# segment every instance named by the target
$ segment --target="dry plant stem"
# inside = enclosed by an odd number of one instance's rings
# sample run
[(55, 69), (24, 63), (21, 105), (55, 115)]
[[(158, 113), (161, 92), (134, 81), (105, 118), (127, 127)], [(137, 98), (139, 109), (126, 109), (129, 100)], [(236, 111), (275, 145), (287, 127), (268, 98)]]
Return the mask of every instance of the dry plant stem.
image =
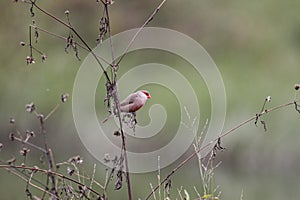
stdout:
[(154, 17), (158, 12), (163, 5), (166, 1), (167, 0), (163, 0), (155, 10), (145, 22), (138, 30), (133, 37), (124, 51), (124, 53), (123, 53), (118, 61), (118, 62), (115, 63), (115, 66), (118, 66), (123, 59), (127, 54), (129, 50), (129, 49), (132, 45), (136, 38), (142, 30)]
[(30, 57), (33, 57), (32, 48), (32, 43), (31, 30), (31, 26), (29, 29), (29, 41), (30, 53)]
[[(100, 61), (96, 55), (85, 41), (70, 24), (66, 23), (40, 7), (32, 0), (30, 0), (31, 4), (40, 11), (71, 30), (79, 39), (94, 57), (103, 71), (108, 82), (111, 83), (110, 79), (106, 71), (102, 65)], [(117, 105), (118, 119), (119, 117), (120, 126), (122, 137), (122, 144), (124, 152), (125, 165), (126, 169), (126, 177), (128, 190), (129, 200), (131, 200), (132, 199), (131, 194), (130, 182), (130, 178), (128, 166), (127, 152), (126, 147), (126, 143), (125, 137), (122, 126), (122, 122), (120, 114), (120, 108), (119, 101), (116, 94), (114, 98), (115, 104)], [(116, 88), (116, 84), (117, 78), (116, 69), (115, 65), (111, 65), (114, 66), (114, 85)], [(108, 13), (107, 4), (105, 4), (106, 12), (106, 13), (108, 17)], [(58, 35), (52, 34), (50, 34), (56, 36)], [(51, 162), (49, 162), (50, 164), (51, 166)], [(31, 25), (30, 28), (31, 30)], [(43, 31), (46, 32), (48, 31)], [(111, 39), (111, 34), (110, 37)], [(111, 45), (112, 47), (112, 42)]]
[[(101, 0), (105, 8), (105, 14), (107, 18), (108, 22), (108, 29), (110, 44), (112, 59), (112, 64), (110, 65), (113, 69), (113, 78), (112, 82), (110, 82), (114, 88), (113, 96), (113, 100), (117, 110), (116, 114), (119, 122), (120, 129), (122, 140), (122, 151), (124, 154), (126, 180), (128, 197), (129, 200), (132, 200), (131, 186), (130, 181), (130, 176), (128, 164), (127, 150), (126, 147), (126, 138), (123, 129), (123, 124), (121, 116), (120, 104), (118, 96), (117, 73), (117, 65), (113, 64), (115, 63), (113, 46), (112, 42), (112, 38), (110, 25), (110, 21), (108, 7), (109, 6), (108, 2), (103, 2), (105, 1)], [(105, 193), (106, 193), (106, 188), (108, 184), (109, 181), (106, 176), (105, 187)], [(106, 194), (105, 194), (105, 198), (106, 198)]]
[[(100, 193), (84, 184), (79, 182), (78, 181), (68, 177), (56, 172), (50, 171), (43, 169), (36, 168), (34, 167), (22, 166), (4, 165), (0, 165), (0, 168), (13, 169), (22, 169), (29, 170), (37, 172), (41, 172), (45, 174), (50, 174), (72, 182), (83, 187), (85, 187), (92, 192), (97, 195), (100, 196)], [(23, 176), (23, 180), (26, 179), (27, 182), (27, 179), (25, 178)], [(52, 196), (54, 195), (52, 194), (51, 194)], [(56, 198), (58, 196), (57, 194)]]
[[(146, 200), (150, 199), (154, 192), (159, 189), (160, 185), (164, 184), (172, 175), (187, 163), (195, 156), (200, 152), (207, 148), (212, 144), (218, 141), (219, 139), (224, 137), (232, 133), (244, 125), (249, 123), (257, 118), (257, 115), (255, 115), (237, 125), (231, 129), (221, 134), (220, 135), (220, 136), (212, 140), (207, 144), (203, 146), (199, 149), (193, 153), (189, 156), (172, 170), (161, 182), (161, 183), (154, 188), (149, 194), (146, 198)], [(258, 114), (261, 116), (265, 115), (265, 114), (279, 109), (282, 108), (296, 104), (294, 103), (300, 101), (294, 101), (292, 102), (287, 103), (268, 109), (265, 110)]]
[(48, 114), (44, 119), (44, 123), (53, 113), (55, 113), (58, 108), (59, 108), (60, 104), (59, 102)]
[[(30, 181), (28, 184), (33, 187), (41, 191), (42, 191), (47, 194), (54, 197), (54, 198), (61, 199), (57, 196), (55, 196), (51, 193), (43, 188), (40, 187), (34, 184)], [(15, 171), (14, 171), (10, 169), (6, 168), (9, 172), (17, 176), (18, 177), (22, 180), (26, 182), (28, 182), (28, 179), (23, 176)], [(0, 166), (1, 168), (1, 164)]]
[[(130, 176), (128, 162), (127, 152), (126, 145), (126, 138), (123, 129), (123, 124), (121, 116), (120, 103), (116, 92), (114, 95), (114, 100), (117, 110), (117, 116), (119, 123), (122, 140), (122, 147), (124, 155), (125, 167), (126, 173), (125, 171), (126, 177), (126, 181), (127, 185), (128, 195), (129, 200), (132, 200), (131, 189), (130, 180)], [(114, 80), (117, 81), (117, 77), (115, 76)], [(114, 85), (117, 86), (117, 85), (118, 84)], [(117, 87), (116, 90), (117, 92)]]
[(106, 3), (104, 4), (105, 8), (105, 11), (108, 22), (108, 29), (110, 44), (111, 51), (112, 57), (112, 64), (114, 73), (113, 78), (113, 84), (115, 88), (115, 92), (113, 96), (114, 101), (117, 109), (117, 115), (120, 127), (120, 129), (122, 140), (122, 147), (124, 155), (125, 169), (127, 187), (128, 199), (131, 200), (132, 200), (132, 196), (130, 179), (130, 175), (129, 170), (127, 153), (126, 144), (126, 138), (123, 129), (123, 124), (121, 116), (120, 104), (118, 96), (117, 74), (117, 65), (113, 64), (115, 63), (113, 46), (112, 42), (112, 38), (110, 25), (110, 21), (108, 8), (108, 4)]
[[(30, 194), (31, 197), (31, 194), (29, 190), (29, 186), (35, 172), (33, 170), (30, 175), (30, 176), (26, 182), (27, 182), (26, 187), (26, 192)], [(28, 197), (28, 194), (27, 195)]]
[[(126, 146), (126, 140), (125, 135), (123, 130), (122, 121), (120, 114), (120, 105), (118, 97), (117, 78), (117, 67), (121, 61), (125, 56), (138, 35), (142, 30), (153, 18), (157, 14), (159, 10), (166, 1), (167, 0), (163, 0), (160, 4), (140, 28), (129, 43), (127, 47), (121, 57), (117, 63), (115, 63), (114, 54), (112, 43), (110, 25), (108, 25), (108, 29), (110, 41), (111, 50), (112, 54), (112, 62), (111, 66), (113, 66), (114, 71), (113, 82), (111, 82), (108, 75), (106, 71), (100, 62), (100, 61), (96, 55), (88, 45), (85, 41), (70, 24), (66, 23), (48, 12), (41, 8), (33, 0), (29, 0), (31, 4), (40, 11), (68, 28), (75, 34), (88, 50), (94, 57), (103, 71), (106, 77), (107, 81), (115, 87), (115, 93), (113, 97), (117, 110), (117, 116), (119, 120), (120, 127), (120, 131), (122, 136), (122, 147), (124, 155), (126, 173), (126, 177), (128, 192), (129, 200), (132, 199), (131, 195), (130, 178)], [(47, 144), (45, 139), (45, 147), (47, 151), (48, 161), (49, 159), (49, 168), (52, 169), (52, 163), (51, 158), (48, 154), (49, 154)], [(109, 21), (108, 3), (102, 1), (105, 7), (105, 10), (108, 21)], [(43, 122), (41, 119), (41, 126), (42, 132), (46, 132), (43, 127)], [(54, 184), (54, 178), (51, 183)]]
[[(112, 47), (111, 33), (110, 29), (110, 25), (108, 25), (108, 29), (112, 54), (112, 64), (114, 71), (114, 75), (113, 84), (115, 88), (115, 93), (113, 97), (116, 106), (117, 112), (117, 117), (119, 122), (121, 135), (122, 139), (122, 147), (124, 154), (125, 165), (126, 173), (126, 179), (127, 183), (128, 195), (129, 200), (133, 199), (132, 198), (131, 194), (130, 175), (129, 171), (127, 154), (126, 143), (126, 138), (123, 129), (122, 121), (120, 113), (121, 113), (120, 108), (120, 103), (118, 97), (117, 76), (117, 69), (119, 65), (122, 60), (126, 55), (127, 54), (129, 49), (135, 40), (136, 38), (142, 30), (153, 18), (158, 12), (159, 10), (166, 1), (167, 0), (163, 0), (160, 4), (146, 21), (139, 29), (133, 37), (126, 48), (124, 52), (121, 56), (117, 63), (115, 63), (114, 55)], [(105, 6), (106, 15), (109, 21), (108, 7), (107, 3), (106, 3), (102, 1), (102, 2)]]
[(107, 73), (97, 56), (85, 41), (75, 29), (67, 23), (66, 23), (60, 19), (48, 12), (43, 9), (36, 4), (35, 1), (31, 0), (30, 1), (30, 2), (33, 6), (46, 15), (50, 17), (56, 21), (70, 29), (78, 38), (84, 45), (93, 56), (94, 57), (101, 68), (108, 82), (109, 81), (110, 83), (110, 79)]
[(103, 195), (105, 200), (107, 199), (107, 188), (109, 181), (109, 180), (111, 177), (109, 174), (109, 172), (107, 168), (106, 171), (106, 175), (104, 187)]
[[(30, 176), (26, 173), (25, 172), (23, 169), (11, 168), (5, 168), (8, 172), (13, 174), (19, 177), (22, 177), (23, 180), (27, 180), (29, 177)], [(34, 181), (45, 188), (47, 187), (46, 184), (42, 183), (40, 180), (33, 178), (31, 179)], [(6, 163), (7, 162), (0, 161), (2, 163)], [(7, 164), (3, 164), (5, 165)]]
[[(94, 177), (95, 179), (96, 169), (96, 164), (94, 164), (93, 171), (91, 179), (90, 186), (88, 187), (92, 188), (93, 185), (95, 180)], [(90, 192), (91, 192), (89, 189), (87, 196), (90, 197)]]
[[(112, 60), (112, 64), (111, 66), (113, 67), (115, 72), (117, 71), (116, 68), (115, 64), (114, 66), (115, 60), (114, 52), (113, 48), (112, 37), (111, 33), (110, 20), (108, 8), (108, 4), (106, 2), (104, 5), (105, 9), (105, 13), (107, 18), (108, 24), (108, 29), (109, 39), (111, 52)], [(113, 82), (114, 84), (114, 81)]]
[[(39, 30), (40, 31), (52, 36), (56, 37), (65, 41), (67, 40), (67, 38), (63, 36), (57, 34), (44, 29), (36, 26), (34, 25), (28, 25), (31, 27)], [(102, 60), (105, 64), (110, 65), (112, 67), (114, 66), (112, 65), (108, 62), (108, 61), (101, 57), (97, 55), (96, 55), (98, 59)], [(77, 46), (78, 46), (84, 50), (88, 52), (90, 52), (88, 48), (83, 45), (79, 44), (75, 42)]]
[(42, 148), (34, 144), (27, 141), (25, 141), (20, 138), (14, 137), (14, 140), (19, 142), (23, 144), (25, 144), (34, 148), (41, 151), (42, 152), (46, 154), (46, 153), (45, 149)]
[[(47, 157), (48, 161), (49, 169), (50, 173), (53, 169), (53, 161), (51, 156), (51, 152), (48, 146), (46, 131), (44, 125), (44, 121), (43, 116), (37, 116), (39, 117), (40, 125), (40, 131), (43, 136), (44, 140), (44, 144), (46, 153), (45, 153)], [(48, 174), (48, 175), (51, 181), (52, 186), (51, 190), (54, 195), (57, 196), (58, 196), (57, 190), (56, 187), (55, 177), (52, 173)]]

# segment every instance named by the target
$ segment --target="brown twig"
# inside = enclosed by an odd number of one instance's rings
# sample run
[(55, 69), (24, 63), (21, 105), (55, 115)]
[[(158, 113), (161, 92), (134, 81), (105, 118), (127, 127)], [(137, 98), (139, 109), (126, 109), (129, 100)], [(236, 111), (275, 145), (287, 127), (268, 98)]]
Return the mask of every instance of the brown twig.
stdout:
[[(44, 29), (35, 25), (29, 25), (30, 27), (38, 29), (38, 30), (47, 34), (63, 40), (66, 41), (67, 39), (68, 38), (57, 34)], [(96, 55), (98, 59), (99, 59), (105, 63), (106, 64), (111, 66), (112, 67), (114, 66), (109, 62), (103, 58), (98, 55)], [(77, 46), (88, 52), (90, 52), (88, 48), (81, 44), (75, 42)]]
[[(28, 178), (25, 177), (20, 174), (16, 171), (11, 170), (12, 168), (16, 169), (18, 168), (12, 167), (14, 166), (8, 167), (7, 168), (5, 167), (1, 167), (6, 165), (0, 165), (0, 168), (5, 168), (7, 171), (8, 169), (8, 172), (13, 174), (20, 178), (22, 180), (26, 182), (28, 182)], [(47, 194), (54, 197), (54, 198), (61, 199), (57, 196), (55, 196), (50, 192), (45, 189), (43, 189), (47, 187), (45, 186), (44, 188), (40, 187), (36, 185), (30, 181), (29, 184), (31, 186), (41, 191), (43, 191), (43, 193)], [(39, 182), (39, 184), (43, 184), (41, 183)], [(36, 179), (35, 181), (37, 181)]]
[[(219, 139), (224, 137), (232, 133), (244, 125), (249, 123), (257, 118), (257, 115), (255, 115), (240, 123), (234, 127), (229, 130), (224, 132), (218, 137), (212, 140), (208, 143), (200, 148), (189, 156), (183, 161), (176, 166), (160, 183), (160, 184), (155, 187), (148, 195), (146, 198), (146, 200), (148, 200), (159, 187), (163, 184), (177, 171), (187, 163), (195, 156), (200, 152), (212, 145), (214, 143), (218, 142)], [(268, 109), (265, 110), (258, 114), (261, 116), (265, 115), (265, 114), (279, 109), (282, 108), (293, 105), (299, 101), (294, 101), (292, 102), (291, 102), (279, 105), (272, 108)]]
[(108, 30), (110, 42), (112, 58), (112, 64), (114, 73), (113, 78), (113, 83), (114, 91), (113, 98), (116, 108), (116, 113), (119, 123), (121, 136), (122, 138), (122, 147), (124, 155), (125, 168), (126, 172), (125, 171), (127, 184), (128, 196), (129, 200), (133, 199), (132, 198), (130, 180), (130, 175), (129, 171), (127, 154), (126, 143), (126, 138), (123, 129), (123, 124), (121, 116), (120, 104), (118, 95), (117, 74), (117, 70), (119, 65), (122, 60), (127, 54), (129, 50), (129, 49), (135, 40), (136, 38), (142, 30), (154, 17), (158, 12), (162, 6), (166, 1), (167, 0), (163, 0), (155, 10), (145, 22), (139, 29), (133, 37), (126, 48), (124, 52), (121, 56), (119, 60), (117, 62), (115, 61), (113, 48), (111, 32), (110, 28), (110, 24), (108, 8), (108, 4), (102, 1), (105, 7), (106, 16), (108, 20)]
[(58, 18), (52, 14), (43, 9), (36, 4), (35, 1), (31, 0), (30, 1), (32, 5), (33, 6), (43, 13), (56, 21), (66, 27), (70, 29), (78, 38), (84, 45), (93, 56), (94, 57), (101, 68), (107, 80), (107, 81), (111, 82), (111, 81), (108, 75), (106, 70), (104, 68), (97, 56), (86, 42), (76, 30), (71, 26), (67, 23)]
[(167, 0), (163, 0), (155, 10), (145, 22), (138, 30), (132, 38), (128, 45), (124, 51), (124, 53), (120, 56), (119, 60), (115, 63), (115, 66), (119, 66), (120, 63), (127, 54), (129, 50), (129, 49), (132, 45), (136, 38), (145, 26), (150, 22), (151, 22), (154, 17), (158, 12), (163, 5), (166, 1)]
[[(114, 55), (111, 32), (109, 15), (108, 8), (109, 2), (101, 0), (104, 5), (105, 11), (106, 16), (108, 21), (108, 25), (107, 25), (110, 43), (112, 58), (112, 62), (110, 65), (113, 69), (113, 76), (111, 81), (106, 71), (100, 62), (100, 61), (96, 55), (93, 51), (85, 41), (72, 26), (68, 17), (68, 24), (55, 16), (38, 6), (34, 0), (28, 0), (31, 4), (31, 12), (33, 15), (33, 7), (37, 9), (57, 22), (68, 28), (71, 32), (75, 34), (79, 40), (83, 43), (83, 47), (89, 51), (94, 57), (98, 63), (105, 75), (109, 85), (114, 88), (112, 97), (114, 101), (116, 108), (116, 114), (119, 120), (120, 131), (122, 138), (122, 153), (124, 157), (125, 166), (125, 170), (128, 193), (129, 200), (133, 199), (132, 198), (131, 194), (130, 175), (128, 165), (127, 151), (126, 146), (126, 139), (125, 134), (123, 130), (123, 126), (121, 116), (120, 105), (118, 96), (117, 73), (117, 69), (121, 61), (127, 54), (129, 49), (139, 34), (142, 30), (154, 17), (158, 12), (162, 6), (167, 0), (163, 0), (160, 4), (145, 22), (139, 29), (136, 34), (132, 38), (124, 52), (116, 64), (116, 61)], [(46, 137), (44, 126), (44, 122), (48, 117), (48, 115), (45, 119), (42, 115), (39, 115), (40, 119), (41, 131), (44, 135), (44, 139), (46, 154), (48, 158), (49, 166), (49, 170), (51, 170), (53, 166), (52, 161), (50, 156), (49, 158), (49, 152)], [(42, 30), (49, 34), (60, 38), (65, 40), (65, 38), (52, 33), (48, 31)], [(53, 185), (54, 187), (54, 177), (50, 177)], [(31, 46), (31, 34), (30, 36), (30, 48)], [(36, 25), (33, 27), (37, 29)], [(32, 25), (29, 29), (31, 30)]]
[[(44, 124), (44, 116), (41, 114), (39, 114), (38, 117), (40, 124), (40, 132), (44, 139), (44, 146), (46, 153), (45, 152), (48, 162), (48, 167), (50, 168), (47, 170), (51, 172), (53, 169), (53, 162), (51, 155), (51, 151), (48, 146), (48, 144), (46, 132)], [(55, 196), (58, 196), (57, 190), (56, 187), (55, 175), (54, 177), (52, 173), (48, 174), (51, 181), (52, 186), (51, 190)]]
[[(0, 165), (0, 168), (13, 169), (21, 169), (28, 170), (32, 171), (39, 172), (46, 174), (50, 174), (72, 182), (83, 187), (85, 187), (92, 192), (98, 196), (102, 195), (101, 194), (92, 188), (74, 179), (68, 177), (62, 174), (55, 172), (43, 169), (41, 169), (34, 167), (22, 166), (4, 165)], [(51, 194), (52, 196), (54, 195), (52, 194)], [(56, 197), (58, 197), (57, 195)]]
[(14, 141), (17, 141), (23, 144), (25, 144), (34, 148), (41, 151), (41, 152), (46, 153), (46, 150), (43, 148), (27, 141), (23, 140), (21, 139), (23, 138), (14, 137)]

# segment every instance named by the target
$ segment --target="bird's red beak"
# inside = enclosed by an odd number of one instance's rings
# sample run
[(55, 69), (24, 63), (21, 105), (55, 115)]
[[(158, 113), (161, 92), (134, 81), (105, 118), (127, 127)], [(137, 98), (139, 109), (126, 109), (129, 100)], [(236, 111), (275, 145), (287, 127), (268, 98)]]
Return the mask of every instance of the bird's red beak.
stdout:
[(151, 97), (151, 96), (148, 92), (144, 91), (143, 92), (147, 97), (149, 100)]

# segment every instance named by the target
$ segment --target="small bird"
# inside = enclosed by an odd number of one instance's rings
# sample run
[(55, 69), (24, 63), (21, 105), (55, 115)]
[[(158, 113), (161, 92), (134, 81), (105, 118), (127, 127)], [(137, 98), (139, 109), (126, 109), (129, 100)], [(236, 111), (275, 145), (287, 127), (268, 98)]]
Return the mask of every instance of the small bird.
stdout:
[[(130, 113), (134, 113), (144, 106), (147, 100), (151, 98), (151, 96), (149, 92), (144, 90), (141, 90), (131, 94), (123, 100), (120, 104), (120, 110), (121, 112)], [(111, 114), (103, 120), (103, 124), (104, 123), (110, 118), (112, 114)]]
[(120, 108), (121, 112), (125, 112), (130, 113), (136, 112), (138, 110), (143, 106), (144, 106), (147, 100), (151, 98), (151, 96), (148, 91), (142, 90), (131, 94), (125, 99), (120, 103)]

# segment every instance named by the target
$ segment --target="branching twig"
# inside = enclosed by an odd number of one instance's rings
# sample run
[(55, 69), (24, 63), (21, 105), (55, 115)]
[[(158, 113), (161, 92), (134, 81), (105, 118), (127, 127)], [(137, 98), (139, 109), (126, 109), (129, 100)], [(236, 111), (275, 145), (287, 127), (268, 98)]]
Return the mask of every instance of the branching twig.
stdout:
[(158, 12), (159, 10), (166, 1), (167, 0), (163, 0), (160, 4), (145, 22), (139, 29), (133, 37), (126, 48), (124, 52), (121, 56), (119, 60), (116, 62), (114, 56), (113, 46), (111, 36), (110, 23), (109, 18), (108, 5), (109, 4), (102, 1), (105, 7), (105, 10), (106, 16), (108, 20), (108, 30), (110, 42), (112, 57), (112, 64), (114, 73), (113, 76), (113, 84), (112, 84), (114, 88), (112, 96), (113, 99), (116, 107), (116, 115), (118, 119), (120, 128), (120, 131), (122, 139), (122, 150), (123, 150), (126, 174), (126, 178), (128, 193), (129, 200), (131, 200), (132, 199), (131, 194), (130, 175), (129, 171), (127, 154), (126, 143), (126, 138), (123, 129), (123, 124), (121, 116), (120, 104), (118, 95), (117, 74), (117, 70), (119, 65), (122, 60), (126, 55), (127, 54), (129, 49), (135, 40), (136, 38), (142, 30), (153, 18)]
[[(54, 33), (42, 28), (35, 25), (28, 25), (31, 27), (38, 29), (38, 30), (47, 34), (63, 40), (66, 41), (67, 39), (68, 38), (61, 35), (59, 35), (55, 33)], [(105, 63), (106, 64), (111, 66), (112, 68), (113, 66), (113, 65), (102, 57), (98, 55), (96, 55), (98, 59), (99, 59)], [(88, 52), (90, 52), (88, 48), (81, 44), (77, 43), (76, 44), (77, 46)]]
[[(30, 181), (29, 184), (31, 186), (39, 190), (44, 192), (44, 193), (54, 197), (55, 198), (59, 199), (59, 197), (57, 196), (55, 196), (44, 188), (48, 188), (45, 186), (43, 188), (36, 185)], [(8, 166), (6, 169), (11, 173), (15, 175), (21, 179), (22, 180), (26, 182), (28, 182), (28, 179), (23, 176), (16, 171), (11, 170), (12, 168), (16, 169), (18, 169), (13, 166), (12, 165), (9, 169)], [(0, 164), (0, 168), (4, 168), (5, 167), (1, 167), (2, 166), (4, 165), (1, 165)], [(33, 180), (37, 182), (38, 182), (37, 180), (33, 179), (31, 180)], [(39, 182), (39, 184), (43, 184), (41, 183)]]
[(67, 23), (58, 18), (37, 5), (34, 0), (30, 0), (30, 1), (32, 5), (33, 6), (43, 13), (56, 21), (66, 27), (70, 29), (78, 38), (84, 45), (93, 56), (94, 57), (101, 68), (107, 80), (107, 81), (111, 82), (106, 70), (104, 68), (97, 56), (93, 51), (91, 48), (81, 36), (74, 28)]
[(120, 63), (127, 54), (129, 50), (129, 49), (132, 45), (136, 38), (145, 26), (150, 22), (151, 22), (154, 17), (158, 12), (163, 5), (166, 1), (167, 0), (163, 0), (155, 10), (145, 22), (138, 30), (132, 38), (128, 45), (124, 51), (124, 53), (120, 56), (119, 60), (115, 63), (115, 66), (119, 66)]
[[(4, 165), (0, 165), (0, 168), (13, 169), (19, 169), (28, 170), (32, 171), (39, 172), (46, 174), (50, 174), (72, 182), (80, 186), (85, 187), (92, 192), (98, 196), (100, 196), (100, 193), (93, 189), (94, 188), (89, 187), (86, 185), (76, 180), (59, 173), (51, 171), (46, 170), (44, 169), (40, 169), (35, 167), (21, 166)], [(52, 194), (51, 194), (52, 196), (54, 195)]]
[(41, 151), (42, 152), (46, 154), (46, 150), (45, 149), (30, 142), (23, 140), (20, 138), (13, 136), (14, 137), (13, 140), (16, 141), (21, 142), (19, 143), (25, 144), (34, 148)]
[[(146, 198), (146, 200), (150, 199), (154, 192), (159, 189), (160, 185), (164, 184), (172, 175), (187, 163), (195, 156), (200, 152), (212, 145), (214, 143), (218, 142), (219, 139), (224, 137), (232, 133), (244, 125), (254, 120), (256, 120), (257, 116), (258, 115), (255, 115), (242, 122), (231, 129), (225, 132), (224, 132), (218, 137), (212, 140), (207, 144), (203, 146), (189, 156), (183, 161), (179, 164), (162, 180), (160, 184), (155, 187), (148, 195)], [(286, 103), (272, 108), (263, 110), (259, 115), (262, 116), (265, 114), (279, 109), (282, 108), (296, 104), (294, 103), (300, 101), (294, 101), (292, 102)]]
[[(44, 147), (45, 149), (48, 162), (49, 170), (47, 170), (51, 172), (53, 169), (53, 162), (54, 162), (51, 156), (50, 152), (51, 152), (48, 146), (46, 131), (44, 125), (44, 116), (41, 114), (39, 114), (38, 117), (40, 124), (40, 131), (42, 136), (43, 134), (44, 142)], [(52, 186), (51, 190), (55, 196), (58, 196), (56, 185), (55, 177), (52, 173), (48, 174), (51, 181)]]

